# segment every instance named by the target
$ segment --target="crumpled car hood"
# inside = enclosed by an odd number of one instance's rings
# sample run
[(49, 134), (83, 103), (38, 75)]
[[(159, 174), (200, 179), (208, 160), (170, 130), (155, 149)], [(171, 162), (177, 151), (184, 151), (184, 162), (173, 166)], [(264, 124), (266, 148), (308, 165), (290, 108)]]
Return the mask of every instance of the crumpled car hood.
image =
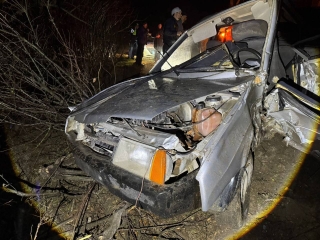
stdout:
[(205, 79), (173, 78), (169, 77), (149, 76), (124, 82), (113, 86), (103, 91), (79, 105), (76, 110), (71, 116), (74, 116), (76, 121), (88, 124), (107, 121), (110, 117), (129, 118), (144, 120), (150, 120), (157, 115), (173, 107), (194, 99), (221, 91), (226, 90), (249, 81), (253, 80), (253, 76), (237, 77), (225, 79), (213, 79), (211, 80)]

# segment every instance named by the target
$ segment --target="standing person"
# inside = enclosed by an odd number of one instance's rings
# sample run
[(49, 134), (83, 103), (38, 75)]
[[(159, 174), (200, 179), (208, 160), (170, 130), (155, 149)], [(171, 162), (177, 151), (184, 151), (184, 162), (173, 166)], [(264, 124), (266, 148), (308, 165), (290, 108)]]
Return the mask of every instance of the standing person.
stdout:
[(185, 14), (184, 13), (178, 21), (177, 20), (178, 26), (178, 31), (181, 31), (183, 34), (184, 31), (183, 23), (184, 25), (184, 23), (187, 19), (187, 15)]
[(146, 22), (145, 22), (138, 28), (137, 33), (137, 40), (138, 46), (137, 51), (136, 64), (141, 65), (139, 66), (143, 65), (142, 62), (144, 48), (147, 43), (148, 31), (147, 26), (148, 26)]
[(131, 28), (130, 33), (130, 37), (129, 50), (128, 57), (132, 59), (134, 59), (135, 54), (136, 56), (137, 46), (138, 46), (137, 43), (137, 30), (139, 26), (139, 25), (137, 22), (134, 27)]
[(160, 58), (162, 50), (163, 44), (163, 32), (162, 25), (160, 22), (158, 25), (158, 28), (155, 34), (154, 45), (154, 47), (156, 51), (155, 52), (155, 61), (158, 61)]
[(181, 31), (178, 31), (178, 25), (177, 21), (181, 18), (182, 14), (181, 10), (178, 6), (171, 11), (171, 17), (168, 19), (167, 20), (164, 25), (163, 36), (163, 53), (165, 54), (167, 51), (174, 43), (177, 39), (182, 33)]

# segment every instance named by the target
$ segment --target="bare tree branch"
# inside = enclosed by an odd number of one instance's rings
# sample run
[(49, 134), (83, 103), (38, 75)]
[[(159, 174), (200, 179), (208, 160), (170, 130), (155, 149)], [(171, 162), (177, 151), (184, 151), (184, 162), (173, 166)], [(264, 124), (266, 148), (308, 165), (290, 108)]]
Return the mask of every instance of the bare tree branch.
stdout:
[[(69, 112), (68, 106), (76, 105), (112, 84), (116, 83), (116, 70), (117, 58), (115, 54), (123, 45), (127, 46), (123, 31), (131, 20), (133, 12), (130, 6), (116, 0), (101, 1), (97, 0), (90, 2), (82, 0), (78, 1), (74, 0), (63, 2), (63, 6), (57, 6), (55, 0), (40, 0), (36, 2), (21, 0), (14, 0), (4, 3), (0, 11), (0, 62), (1, 66), (0, 73), (0, 122), (28, 126), (48, 126), (53, 129), (62, 130)], [(99, 79), (95, 83), (93, 79)]]

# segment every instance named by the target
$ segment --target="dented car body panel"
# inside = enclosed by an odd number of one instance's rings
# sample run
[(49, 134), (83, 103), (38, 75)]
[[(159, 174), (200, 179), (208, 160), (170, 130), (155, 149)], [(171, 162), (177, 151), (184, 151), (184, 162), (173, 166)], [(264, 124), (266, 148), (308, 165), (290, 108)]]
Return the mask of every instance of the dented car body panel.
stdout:
[[(151, 211), (163, 217), (167, 217), (200, 207), (205, 211), (224, 211), (240, 187), (241, 201), (245, 201), (251, 180), (252, 170), (252, 153), (261, 140), (263, 124), (276, 121), (283, 134), (292, 136), (296, 134), (298, 139), (303, 139), (306, 133), (293, 120), (295, 116), (309, 128), (316, 116), (297, 111), (288, 119), (284, 110), (295, 111), (281, 107), (276, 99), (282, 98), (274, 88), (286, 85), (275, 81), (286, 75), (285, 71), (279, 70), (279, 57), (275, 45), (275, 41), (280, 2), (275, 0), (263, 1), (254, 1), (247, 2), (207, 18), (184, 33), (155, 65), (147, 76), (126, 81), (110, 87), (78, 105), (71, 113), (66, 122), (65, 132), (75, 147), (74, 155), (77, 163), (83, 170), (99, 182), (107, 186), (113, 193), (134, 204), (138, 202), (140, 207)], [(304, 71), (298, 76), (303, 81), (307, 77), (308, 87), (312, 84), (312, 74), (308, 59), (304, 63)], [(295, 54), (295, 50), (290, 48), (286, 59), (290, 60)], [(289, 106), (289, 100), (284, 100), (285, 106)]]
[(242, 83), (245, 83), (253, 79), (247, 76), (241, 77), (234, 76), (223, 79), (212, 77), (212, 74), (206, 74), (198, 75), (193, 77), (188, 74), (182, 74), (177, 77), (152, 77), (146, 78), (136, 81), (132, 84), (128, 84), (129, 88), (127, 87), (116, 94), (110, 94), (107, 90), (103, 93), (105, 96), (105, 100), (97, 105), (88, 107), (85, 112), (80, 113), (77, 111), (70, 116), (75, 116), (75, 120), (80, 122), (89, 123), (100, 122), (111, 117), (126, 117), (144, 120), (150, 120), (159, 114), (168, 110), (180, 104), (205, 96), (229, 89)]

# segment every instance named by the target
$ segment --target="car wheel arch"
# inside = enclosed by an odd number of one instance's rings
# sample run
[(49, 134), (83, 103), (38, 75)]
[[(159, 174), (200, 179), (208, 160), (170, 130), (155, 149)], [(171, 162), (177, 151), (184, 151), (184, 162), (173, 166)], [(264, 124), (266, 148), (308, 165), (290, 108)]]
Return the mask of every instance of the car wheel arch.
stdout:
[(210, 210), (215, 213), (215, 218), (218, 225), (228, 225), (233, 228), (238, 228), (242, 226), (246, 219), (248, 213), (250, 200), (250, 190), (251, 180), (253, 172), (253, 153), (251, 149), (247, 155), (247, 161), (244, 167), (240, 169), (238, 173), (233, 177), (217, 201), (214, 205)]
[[(228, 206), (234, 197), (238, 188), (240, 187), (240, 184), (244, 184), (241, 189), (247, 190), (250, 186), (251, 184), (251, 180), (253, 172), (253, 163), (254, 155), (252, 150), (251, 148), (243, 154), (244, 158), (246, 159), (242, 168), (237, 172), (224, 189), (209, 211), (214, 212), (220, 212), (225, 210)], [(241, 183), (241, 179), (245, 174), (245, 183)], [(245, 199), (246, 195), (245, 196), (246, 192), (242, 192), (242, 198)]]

